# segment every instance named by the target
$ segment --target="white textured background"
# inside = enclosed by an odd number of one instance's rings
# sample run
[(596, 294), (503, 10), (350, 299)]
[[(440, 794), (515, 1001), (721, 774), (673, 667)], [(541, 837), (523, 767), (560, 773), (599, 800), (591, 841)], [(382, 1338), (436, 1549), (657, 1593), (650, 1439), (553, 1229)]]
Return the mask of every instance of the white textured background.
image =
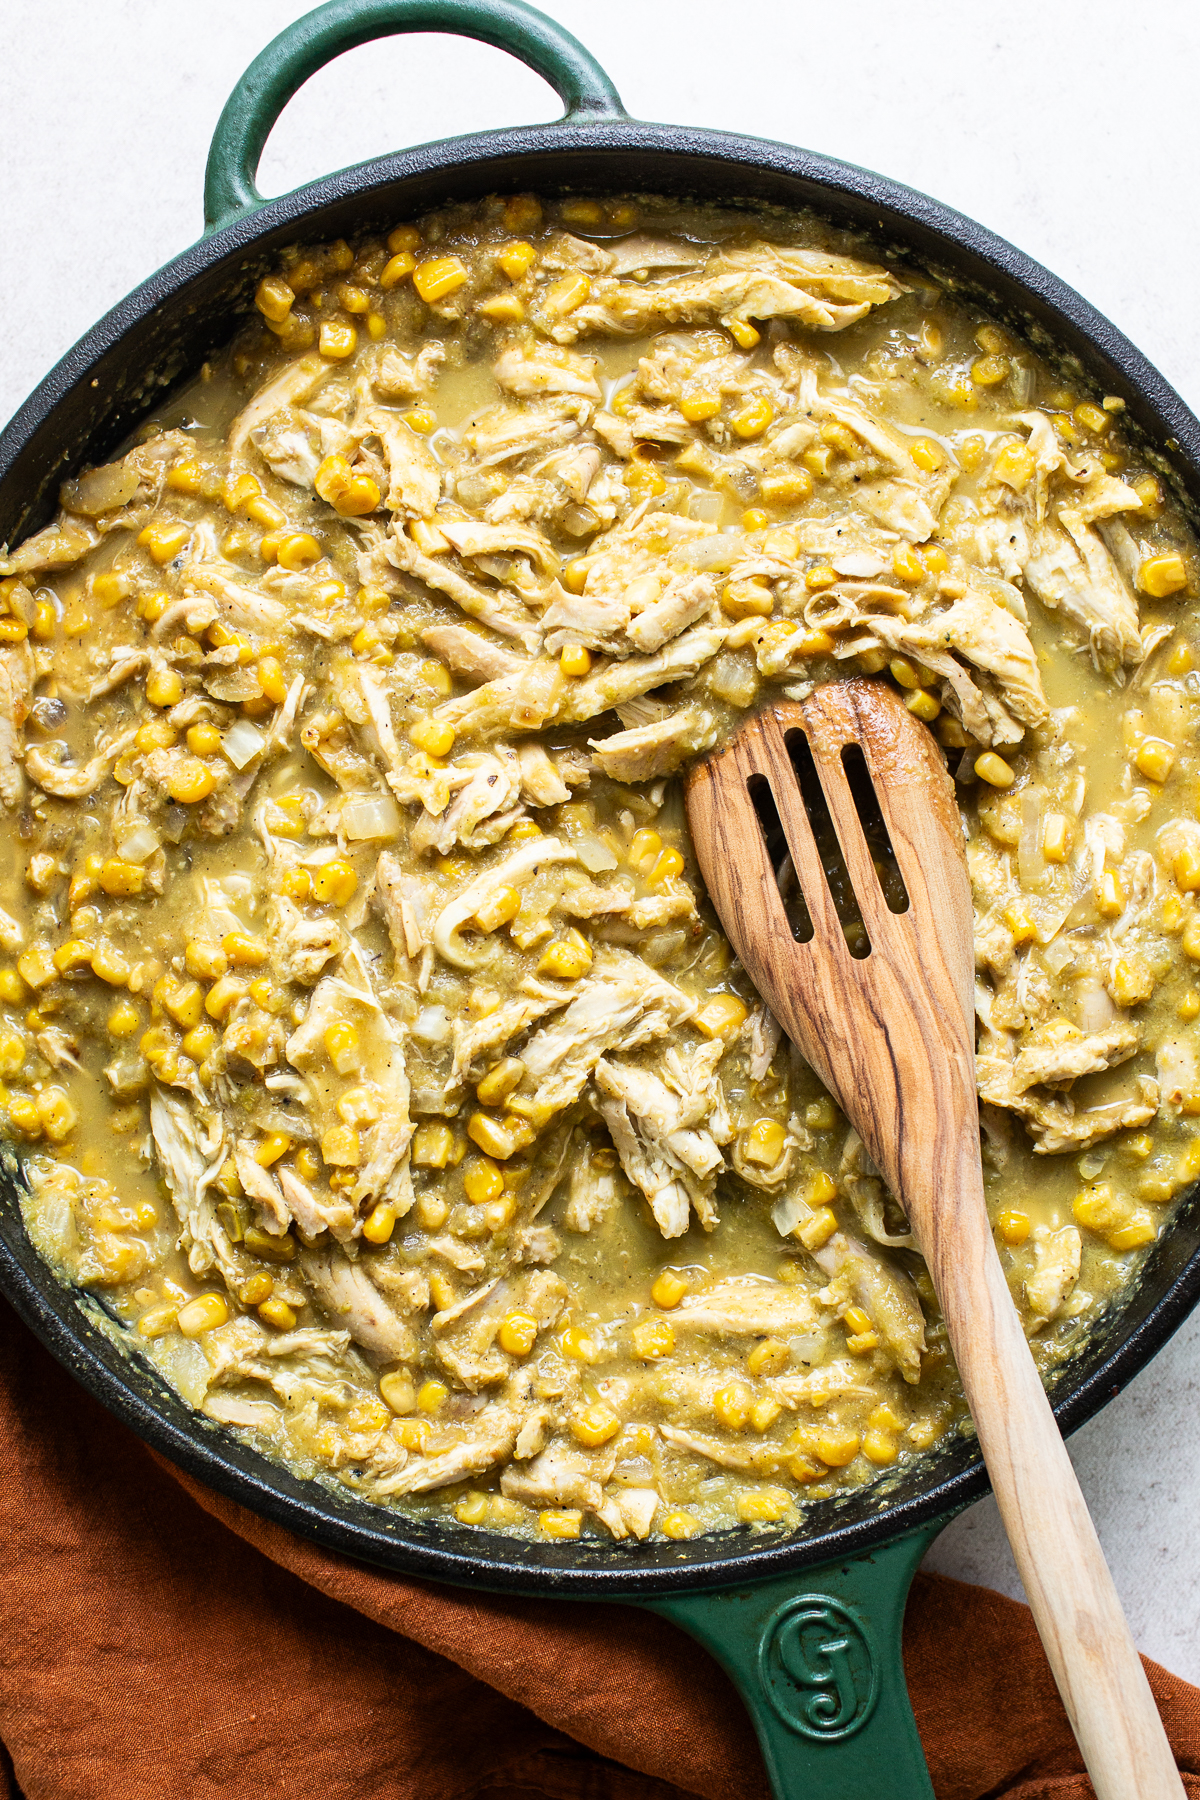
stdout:
[[(782, 138), (880, 170), (973, 215), (1048, 265), (1112, 317), (1200, 411), (1200, 347), (1195, 310), (1200, 230), (1195, 72), (1200, 68), (1200, 11), (1175, 0), (1133, 10), (1122, 0), (1012, 0), (1002, 9), (978, 0), (928, 0), (907, 9), (879, 0), (832, 8), (769, 0), (738, 10), (723, 0), (546, 0), (546, 9), (584, 41), (612, 76), (631, 115)], [(250, 58), (305, 7), (290, 0), (205, 0), (194, 8), (159, 0), (19, 0), (5, 18), (6, 127), (0, 135), (0, 224), (5, 322), (0, 337), (0, 418), (7, 417), (60, 355), (103, 311), (200, 233), (202, 172), (209, 138), (228, 92)], [(1200, 1682), (1200, 1317), (1187, 1325), (1144, 1374), (1071, 1442), (1074, 1457), (1141, 1649)], [(291, 104), (264, 155), (259, 187), (274, 194), (352, 162), (430, 138), (556, 117), (560, 108), (543, 82), (495, 50), (447, 39), (415, 38), (362, 47), (316, 77)], [(962, 1516), (937, 1543), (928, 1566), (1019, 1595), (1020, 1589), (990, 1500)]]

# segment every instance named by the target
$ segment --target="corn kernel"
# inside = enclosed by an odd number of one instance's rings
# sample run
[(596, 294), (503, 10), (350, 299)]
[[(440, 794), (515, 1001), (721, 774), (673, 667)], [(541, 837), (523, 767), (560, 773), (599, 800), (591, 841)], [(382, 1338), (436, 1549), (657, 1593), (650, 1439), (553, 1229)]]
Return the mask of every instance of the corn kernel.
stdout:
[(200, 1296), (181, 1307), (178, 1314), (177, 1325), (182, 1335), (189, 1338), (197, 1337), (226, 1323), (229, 1317), (228, 1304), (222, 1295), (211, 1293)]
[(644, 875), (653, 867), (662, 849), (662, 840), (658, 833), (648, 829), (641, 829), (635, 833), (630, 843), (627, 858), (630, 865), (635, 871)]
[(729, 1430), (738, 1431), (744, 1428), (749, 1417), (753, 1396), (750, 1389), (743, 1383), (734, 1381), (717, 1391), (713, 1397), (713, 1411), (719, 1423)]
[(172, 983), (163, 995), (163, 1003), (170, 1017), (184, 1029), (190, 1030), (200, 1023), (204, 998), (202, 990), (195, 981)]
[(774, 409), (765, 396), (756, 396), (730, 417), (729, 422), (736, 435), (744, 439), (750, 439), (761, 435), (774, 418)]
[(413, 272), (413, 285), (420, 298), (428, 304), (451, 294), (467, 282), (469, 273), (467, 267), (458, 256), (451, 255), (428, 260), (417, 265)]
[(109, 1015), (106, 1027), (110, 1035), (119, 1038), (131, 1036), (140, 1026), (141, 1016), (136, 1007), (129, 1000), (122, 1000)]
[[(187, 746), (192, 755), (198, 757), (214, 756), (220, 753), (222, 745), (220, 734), (212, 724), (200, 723), (189, 728), (186, 735)], [(166, 720), (154, 722), (166, 725)]]
[(564, 980), (578, 980), (592, 967), (593, 955), (590, 943), (576, 930), (572, 929), (568, 936), (551, 944), (542, 955), (536, 967), (539, 974), (551, 975)]
[(670, 1310), (676, 1307), (688, 1291), (689, 1283), (685, 1277), (672, 1270), (662, 1270), (651, 1287), (651, 1298), (656, 1305), (664, 1310)]
[(695, 1017), (692, 1022), (705, 1037), (711, 1040), (739, 1030), (747, 1018), (747, 1009), (741, 1000), (732, 995), (722, 994), (714, 997)]
[(1125, 904), (1125, 894), (1123, 884), (1119, 875), (1112, 871), (1103, 871), (1096, 902), (1098, 910), (1103, 917), (1117, 917), (1123, 912)]
[(174, 1304), (165, 1303), (150, 1308), (138, 1318), (137, 1329), (139, 1335), (152, 1340), (162, 1337), (176, 1325), (178, 1310)]
[(221, 951), (229, 963), (236, 967), (260, 967), (270, 959), (267, 944), (240, 931), (231, 931), (222, 940)]
[(835, 584), (839, 577), (830, 565), (820, 564), (809, 569), (805, 576), (805, 583), (808, 589), (812, 591), (822, 590)]
[(595, 1347), (591, 1338), (580, 1327), (568, 1327), (559, 1337), (559, 1346), (564, 1354), (576, 1360), (591, 1362), (595, 1356)]
[(57, 625), (57, 615), (52, 601), (43, 597), (35, 601), (32, 634), (38, 641), (47, 642), (53, 639)]
[(662, 1515), (660, 1522), (660, 1528), (665, 1536), (673, 1540), (683, 1540), (695, 1536), (700, 1530), (700, 1523), (694, 1516), (682, 1509), (674, 1508)]
[(1015, 779), (1015, 773), (1007, 762), (995, 752), (988, 751), (983, 753), (975, 760), (974, 771), (979, 778), (994, 787), (1003, 789), (1012, 785)]
[(1147, 736), (1142, 741), (1133, 759), (1138, 770), (1149, 779), (1157, 783), (1165, 783), (1174, 765), (1177, 753), (1174, 745), (1164, 739)]
[(274, 1131), (265, 1135), (253, 1154), (255, 1162), (265, 1168), (269, 1168), (292, 1148), (292, 1139), (284, 1133)]
[(1156, 984), (1155, 974), (1144, 957), (1133, 955), (1119, 958), (1114, 965), (1109, 985), (1111, 996), (1119, 1006), (1128, 1007), (1140, 1004), (1150, 998)]
[(820, 1432), (814, 1445), (817, 1454), (825, 1464), (831, 1467), (843, 1467), (849, 1463), (859, 1451), (860, 1439), (858, 1433), (849, 1428), (829, 1427)]
[(1185, 954), (1194, 960), (1200, 960), (1200, 915), (1194, 915), (1190, 917), (1181, 937), (1181, 945)]
[(938, 717), (942, 709), (940, 701), (925, 688), (910, 691), (905, 698), (905, 704), (908, 710), (926, 723), (930, 723)]
[(450, 1161), (455, 1145), (454, 1134), (449, 1126), (440, 1121), (421, 1123), (415, 1132), (412, 1147), (412, 1160), (415, 1165), (424, 1167), (445, 1168)]
[(513, 281), (518, 281), (526, 275), (536, 259), (536, 252), (533, 245), (525, 241), (518, 241), (507, 243), (497, 254), (496, 261), (505, 274)]
[(862, 1440), (862, 1451), (869, 1461), (879, 1466), (886, 1466), (896, 1461), (899, 1453), (898, 1443), (890, 1431), (868, 1429)]
[(390, 1240), (397, 1220), (395, 1209), (381, 1201), (371, 1211), (363, 1223), (362, 1234), (365, 1240), (376, 1245), (382, 1245)]
[(736, 1510), (739, 1521), (744, 1524), (761, 1523), (776, 1523), (786, 1516), (790, 1503), (787, 1495), (778, 1489), (765, 1489), (760, 1491), (740, 1493), (736, 1502)]
[(1010, 442), (1001, 447), (993, 465), (993, 475), (1018, 492), (1023, 491), (1034, 474), (1036, 463), (1034, 454), (1027, 444)]
[(28, 1137), (40, 1137), (42, 1130), (41, 1120), (35, 1102), (26, 1095), (14, 1095), (9, 1098), (7, 1105), (9, 1123)]
[(1004, 1244), (1015, 1247), (1025, 1242), (1030, 1235), (1031, 1223), (1029, 1215), (1017, 1209), (1008, 1208), (1001, 1211), (997, 1218), (996, 1225)]
[(539, 1529), (544, 1537), (556, 1540), (577, 1539), (581, 1534), (583, 1514), (579, 1509), (547, 1509), (540, 1512), (538, 1516)]
[(784, 1127), (776, 1120), (764, 1117), (757, 1120), (746, 1134), (743, 1145), (743, 1157), (748, 1162), (764, 1168), (774, 1168), (782, 1155), (786, 1139)]
[(74, 939), (65, 941), (53, 954), (53, 964), (58, 973), (63, 974), (86, 968), (90, 970), (95, 947), (90, 941)]
[(148, 551), (153, 561), (160, 566), (172, 561), (191, 537), (191, 526), (181, 521), (159, 520), (150, 523), (138, 534), (137, 543)]
[(163, 668), (155, 668), (148, 675), (146, 685), (146, 697), (151, 704), (162, 709), (175, 705), (182, 698), (184, 687), (182, 678), (176, 670)]
[(1011, 372), (1011, 362), (1009, 358), (999, 355), (986, 355), (973, 363), (971, 370), (972, 380), (978, 385), (990, 387), (995, 386), (1006, 380)]
[(1109, 1233), (1107, 1239), (1110, 1248), (1120, 1251), (1124, 1251), (1140, 1247), (1155, 1240), (1158, 1234), (1158, 1227), (1152, 1220), (1136, 1221)]
[(808, 1250), (815, 1251), (823, 1247), (838, 1229), (838, 1219), (830, 1206), (824, 1205), (818, 1208), (807, 1218), (801, 1221), (795, 1228), (793, 1234)]
[(344, 858), (334, 858), (318, 867), (312, 875), (311, 888), (312, 897), (319, 902), (344, 907), (357, 891), (358, 877), (353, 867)]
[(464, 1191), (472, 1204), (481, 1205), (494, 1200), (500, 1196), (504, 1188), (502, 1173), (495, 1161), (486, 1156), (480, 1157), (473, 1156), (468, 1159), (463, 1172)]
[(393, 1413), (400, 1415), (411, 1413), (416, 1403), (416, 1393), (412, 1379), (407, 1370), (402, 1369), (390, 1372), (381, 1377), (379, 1384), (381, 1397)]
[(935, 473), (945, 465), (946, 457), (943, 447), (934, 440), (928, 437), (915, 440), (910, 449), (910, 455), (914, 464), (924, 472)]
[(917, 583), (925, 579), (927, 572), (924, 564), (909, 544), (901, 544), (893, 551), (893, 570), (898, 578), (908, 582)]
[(747, 350), (755, 348), (760, 341), (761, 335), (754, 325), (747, 320), (732, 318), (725, 321), (726, 327), (739, 347)]
[(442, 757), (448, 754), (455, 741), (455, 728), (450, 724), (430, 718), (417, 720), (409, 729), (409, 738), (417, 748), (430, 755)]
[(436, 1413), (443, 1405), (449, 1394), (447, 1386), (439, 1380), (429, 1379), (422, 1384), (417, 1393), (416, 1402), (419, 1410), (428, 1414)]
[(481, 1112), (475, 1112), (467, 1123), (467, 1135), (487, 1155), (499, 1161), (507, 1161), (519, 1146), (507, 1122), (502, 1123)]
[(793, 466), (780, 468), (764, 473), (760, 480), (760, 495), (765, 504), (776, 507), (802, 503), (812, 496), (814, 485), (812, 473), (806, 468)]
[(159, 715), (151, 718), (138, 729), (135, 739), (135, 747), (144, 753), (150, 753), (156, 749), (172, 747), (177, 740), (177, 734), (174, 728), (165, 717)]
[(749, 1423), (755, 1431), (762, 1433), (770, 1429), (778, 1420), (783, 1410), (780, 1402), (770, 1396), (762, 1396), (751, 1406), (749, 1414)]
[[(1062, 863), (1067, 860), (1070, 842), (1070, 822), (1066, 816), (1058, 813), (1047, 813), (1043, 820), (1041, 845), (1043, 857), (1049, 862)], [(1198, 866), (1198, 881), (1200, 881), (1200, 866)]]
[(295, 290), (278, 274), (263, 278), (256, 291), (255, 306), (269, 322), (280, 324), (287, 318), (295, 301)]
[(279, 1297), (270, 1297), (257, 1305), (257, 1315), (264, 1322), (281, 1331), (293, 1331), (297, 1323), (297, 1314), (289, 1304)]
[(517, 1357), (523, 1357), (529, 1354), (535, 1342), (539, 1328), (538, 1321), (530, 1312), (514, 1311), (503, 1320), (497, 1335), (499, 1346), (505, 1353)]
[(598, 1447), (613, 1438), (620, 1429), (620, 1420), (614, 1411), (605, 1402), (597, 1402), (572, 1412), (568, 1423), (572, 1434), (581, 1444), (589, 1447)]
[(1153, 556), (1141, 564), (1138, 574), (1138, 584), (1144, 593), (1154, 598), (1164, 598), (1185, 588), (1188, 580), (1186, 567), (1181, 556), (1175, 553)]
[(343, 1021), (337, 1021), (326, 1028), (323, 1037), (324, 1048), (337, 1073), (346, 1076), (359, 1066), (359, 1039), (354, 1027)]
[(1200, 1015), (1200, 994), (1193, 989), (1189, 989), (1181, 998), (1177, 1006), (1177, 1013), (1180, 1018), (1186, 1021), (1191, 1021)]
[(488, 1510), (488, 1497), (484, 1492), (473, 1491), (461, 1496), (455, 1507), (455, 1516), (460, 1523), (472, 1526), (477, 1526), (483, 1523), (486, 1518)]
[(753, 1377), (778, 1373), (789, 1361), (789, 1346), (780, 1340), (768, 1338), (760, 1341), (747, 1356), (747, 1370)]
[(168, 775), (166, 785), (170, 796), (179, 803), (189, 804), (196, 803), (209, 797), (216, 788), (217, 783), (215, 774), (209, 765), (193, 757), (184, 757), (174, 764)]
[(1126, 1221), (1128, 1210), (1123, 1202), (1117, 1199), (1108, 1184), (1100, 1184), (1089, 1190), (1082, 1190), (1075, 1198), (1072, 1204), (1072, 1216), (1076, 1223), (1088, 1229), (1103, 1232), (1118, 1228)]
[(1157, 480), (1150, 476), (1146, 476), (1131, 484), (1139, 498), (1142, 510), (1147, 517), (1154, 521), (1160, 516), (1164, 503), (1162, 490)]
[(15, 1005), (21, 1004), (26, 997), (27, 991), (26, 984), (15, 968), (13, 969), (0, 969), (0, 1002)]
[(667, 1319), (660, 1317), (650, 1317), (639, 1322), (631, 1331), (631, 1342), (634, 1354), (642, 1360), (651, 1361), (670, 1355), (675, 1348), (675, 1336), (673, 1328)]
[(660, 889), (683, 873), (685, 866), (685, 860), (681, 852), (673, 846), (666, 846), (645, 878), (648, 886), (655, 890)]
[(763, 578), (750, 578), (727, 584), (721, 594), (721, 608), (726, 616), (736, 620), (755, 616), (768, 617), (772, 612), (775, 604), (773, 591)]
[(361, 1162), (361, 1146), (358, 1132), (352, 1125), (343, 1124), (328, 1128), (322, 1136), (320, 1145), (322, 1158), (327, 1166), (346, 1168), (358, 1167)]
[(591, 284), (587, 276), (577, 270), (570, 270), (549, 285), (540, 296), (541, 310), (552, 319), (564, 317), (577, 309), (591, 294)]
[(588, 674), (592, 666), (592, 657), (590, 651), (584, 646), (566, 646), (560, 654), (560, 667), (564, 675), (573, 678), (578, 678)]
[(520, 1058), (511, 1057), (503, 1060), (487, 1072), (477, 1085), (476, 1093), (481, 1105), (496, 1106), (502, 1103), (520, 1083), (526, 1068)]

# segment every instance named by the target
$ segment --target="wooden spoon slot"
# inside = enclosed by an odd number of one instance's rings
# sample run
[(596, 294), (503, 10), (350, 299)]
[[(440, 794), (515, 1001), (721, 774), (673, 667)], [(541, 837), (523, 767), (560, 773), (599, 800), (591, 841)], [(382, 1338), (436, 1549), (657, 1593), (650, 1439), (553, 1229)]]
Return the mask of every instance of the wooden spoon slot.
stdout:
[(902, 914), (909, 909), (909, 897), (864, 753), (857, 743), (843, 745), (841, 758), (847, 781), (886, 904), (893, 914)]
[(797, 781), (820, 864), (851, 956), (859, 960), (871, 954), (871, 943), (818, 770), (806, 735), (798, 729), (785, 732), (785, 744)]
[(747, 790), (762, 832), (765, 847), (773, 870), (788, 924), (796, 941), (802, 943), (812, 941), (814, 928), (795, 870), (773, 793), (766, 778), (756, 774), (747, 781)]

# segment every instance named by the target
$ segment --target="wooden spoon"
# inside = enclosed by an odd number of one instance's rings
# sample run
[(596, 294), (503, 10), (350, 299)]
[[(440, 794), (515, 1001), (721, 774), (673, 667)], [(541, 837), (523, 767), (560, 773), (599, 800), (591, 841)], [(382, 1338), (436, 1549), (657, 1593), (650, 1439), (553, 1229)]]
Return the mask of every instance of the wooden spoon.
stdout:
[[(804, 701), (772, 704), (745, 725), (727, 747), (697, 765), (687, 779), (687, 811), (700, 869), (726, 933), (765, 1002), (851, 1120), (892, 1192), (904, 1206), (936, 1289), (991, 1483), (1046, 1653), (1099, 1800), (1179, 1800), (1185, 1792), (1081, 1491), (1028, 1347), (995, 1248), (984, 1201), (975, 1074), (973, 916), (960, 821), (949, 777), (931, 735), (884, 683), (855, 679), (821, 685)], [(843, 929), (821, 856), (832, 848), (832, 832), (819, 847), (808, 811), (819, 819), (822, 793), (844, 862), (841, 890), (852, 886), (865, 932)], [(905, 911), (892, 911), (869, 844), (873, 788), (880, 812), (873, 821), (876, 852), (885, 825), (907, 896)], [(797, 941), (776, 874), (785, 841), (808, 918), (807, 942)]]

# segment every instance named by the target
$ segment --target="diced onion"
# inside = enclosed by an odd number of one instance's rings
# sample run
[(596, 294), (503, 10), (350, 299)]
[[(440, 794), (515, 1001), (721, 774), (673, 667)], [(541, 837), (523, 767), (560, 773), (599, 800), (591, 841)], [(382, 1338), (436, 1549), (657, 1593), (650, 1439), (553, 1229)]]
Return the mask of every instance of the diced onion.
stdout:
[(1068, 938), (1060, 938), (1051, 943), (1043, 952), (1043, 960), (1050, 973), (1055, 976), (1059, 975), (1066, 966), (1074, 960), (1076, 950)]
[(128, 835), (118, 841), (118, 849), (123, 860), (130, 863), (143, 864), (160, 848), (160, 840), (158, 834), (147, 824), (143, 822), (135, 826)]
[(222, 737), (222, 747), (230, 762), (240, 771), (262, 753), (266, 740), (264, 736), (249, 720), (237, 720)]
[(789, 1197), (785, 1196), (778, 1200), (772, 1210), (771, 1217), (777, 1231), (783, 1237), (788, 1237), (803, 1218), (810, 1214), (811, 1210), (804, 1201), (795, 1196)]
[(124, 506), (137, 494), (140, 484), (136, 472), (120, 461), (92, 469), (64, 486), (59, 497), (67, 510), (90, 517), (96, 517)]
[(789, 1348), (792, 1359), (797, 1362), (812, 1365), (819, 1364), (827, 1346), (827, 1334), (823, 1330), (798, 1335), (789, 1340)]
[(1106, 989), (1097, 981), (1081, 981), (1077, 988), (1077, 1005), (1079, 1026), (1086, 1032), (1097, 1032), (1111, 1024), (1116, 1015), (1116, 1009)]
[(1045, 863), (1041, 845), (1042, 833), (1042, 804), (1040, 790), (1031, 786), (1021, 794), (1021, 828), (1018, 846), (1018, 870), (1021, 883), (1027, 887), (1040, 887), (1045, 871)]
[(675, 561), (700, 570), (728, 570), (744, 551), (743, 540), (740, 533), (728, 532), (706, 537), (677, 549), (674, 553)]
[(401, 820), (395, 803), (389, 796), (349, 796), (344, 800), (340, 810), (340, 827), (347, 841), (358, 842), (374, 839), (391, 839), (399, 835)]
[(723, 495), (711, 490), (698, 490), (689, 497), (687, 511), (690, 518), (699, 522), (716, 524), (719, 520), (724, 506)]
[(578, 861), (592, 874), (613, 870), (618, 867), (618, 859), (611, 849), (597, 837), (589, 835), (576, 840), (574, 847)]
[(860, 553), (847, 553), (832, 559), (831, 565), (837, 573), (849, 578), (862, 579), (871, 579), (882, 574), (887, 566), (881, 557), (874, 553), (864, 552)]
[(431, 1044), (440, 1044), (446, 1042), (451, 1034), (451, 1026), (447, 1010), (444, 1006), (432, 1005), (421, 1009), (412, 1027), (412, 1035), (420, 1041)]

